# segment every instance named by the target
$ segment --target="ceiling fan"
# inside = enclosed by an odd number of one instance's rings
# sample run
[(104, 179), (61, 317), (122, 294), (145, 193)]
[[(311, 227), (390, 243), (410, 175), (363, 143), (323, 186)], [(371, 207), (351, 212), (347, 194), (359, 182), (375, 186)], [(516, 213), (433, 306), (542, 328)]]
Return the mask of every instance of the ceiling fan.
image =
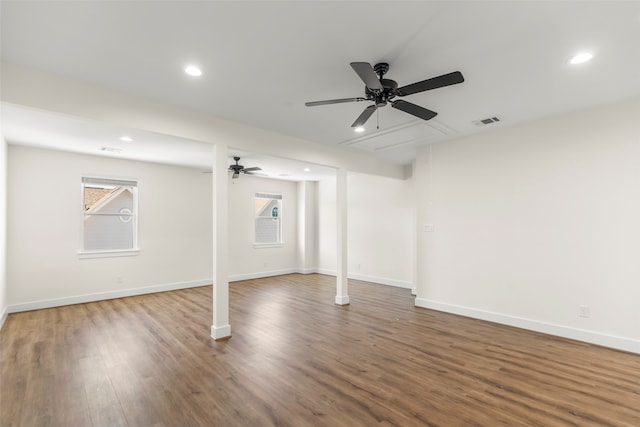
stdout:
[(394, 80), (382, 78), (389, 68), (389, 63), (379, 63), (374, 66), (366, 62), (351, 62), (351, 66), (365, 84), (365, 97), (346, 98), (321, 101), (306, 102), (305, 105), (309, 107), (313, 106), (342, 103), (368, 101), (373, 101), (374, 105), (369, 105), (350, 127), (362, 127), (370, 117), (378, 108), (390, 103), (392, 107), (424, 120), (429, 120), (436, 116), (436, 112), (403, 100), (393, 100), (396, 98), (464, 82), (464, 76), (458, 71), (453, 72), (400, 87)]
[(249, 175), (255, 175), (254, 171), (259, 171), (262, 169), (259, 167), (252, 167), (246, 168), (242, 165), (239, 164), (240, 157), (234, 155), (235, 164), (231, 164), (228, 169), (229, 171), (233, 172), (232, 179), (237, 179), (241, 173)]

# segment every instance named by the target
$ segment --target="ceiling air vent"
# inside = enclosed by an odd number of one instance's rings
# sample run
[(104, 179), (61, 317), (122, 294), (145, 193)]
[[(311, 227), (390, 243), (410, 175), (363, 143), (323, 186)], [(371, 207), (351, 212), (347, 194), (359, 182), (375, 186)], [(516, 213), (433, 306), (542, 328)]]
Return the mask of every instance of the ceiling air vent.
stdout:
[(115, 153), (117, 154), (121, 152), (122, 150), (122, 149), (111, 147), (106, 146), (102, 146), (101, 149), (101, 151)]
[(501, 120), (497, 117), (495, 116), (493, 117), (487, 118), (485, 119), (477, 120), (473, 122), (476, 126), (482, 126), (487, 125), (498, 122)]

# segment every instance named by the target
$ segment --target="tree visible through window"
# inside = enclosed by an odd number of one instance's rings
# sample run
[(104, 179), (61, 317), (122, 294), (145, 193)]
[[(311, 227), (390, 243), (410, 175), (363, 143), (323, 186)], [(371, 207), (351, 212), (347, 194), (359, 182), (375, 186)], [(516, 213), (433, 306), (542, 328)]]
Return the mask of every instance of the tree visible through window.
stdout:
[(277, 244), (282, 243), (282, 195), (269, 193), (255, 193), (255, 244)]
[(133, 181), (82, 177), (83, 214), (83, 251), (116, 251), (137, 250), (137, 182)]

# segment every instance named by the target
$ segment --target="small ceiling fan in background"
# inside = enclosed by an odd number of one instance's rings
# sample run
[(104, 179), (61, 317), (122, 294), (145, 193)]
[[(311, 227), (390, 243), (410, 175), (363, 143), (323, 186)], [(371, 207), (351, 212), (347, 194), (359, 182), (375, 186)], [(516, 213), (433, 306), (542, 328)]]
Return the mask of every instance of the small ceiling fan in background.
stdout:
[(248, 175), (256, 175), (255, 172), (262, 170), (260, 167), (252, 167), (246, 168), (242, 165), (239, 165), (240, 157), (234, 155), (235, 164), (231, 164), (228, 169), (229, 171), (233, 172), (232, 179), (237, 179), (241, 173)]
[(366, 62), (351, 62), (351, 66), (365, 84), (365, 97), (346, 98), (321, 101), (306, 102), (305, 105), (309, 107), (322, 105), (353, 102), (370, 101), (375, 103), (365, 108), (365, 109), (350, 127), (362, 127), (370, 117), (377, 109), (390, 103), (392, 107), (424, 120), (429, 120), (436, 116), (436, 112), (403, 100), (393, 100), (396, 98), (460, 83), (464, 81), (462, 74), (457, 71), (411, 84), (401, 87), (393, 80), (382, 78), (389, 69), (389, 63), (379, 63), (374, 66)]

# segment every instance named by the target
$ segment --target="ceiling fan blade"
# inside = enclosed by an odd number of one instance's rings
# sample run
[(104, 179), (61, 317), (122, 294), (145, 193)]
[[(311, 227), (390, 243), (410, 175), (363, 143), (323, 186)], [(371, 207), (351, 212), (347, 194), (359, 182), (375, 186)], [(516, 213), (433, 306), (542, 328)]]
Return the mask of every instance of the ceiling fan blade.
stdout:
[(345, 103), (354, 102), (358, 102), (368, 100), (365, 98), (360, 97), (356, 97), (354, 98), (350, 98), (336, 99), (320, 101), (306, 102), (304, 105), (308, 107), (315, 106), (332, 104)]
[(415, 104), (402, 100), (392, 101), (392, 107), (400, 110), (407, 113), (415, 116), (424, 120), (430, 120), (438, 114), (435, 112), (419, 106)]
[(251, 167), (249, 168), (244, 168), (243, 170), (245, 173), (248, 172), (263, 170), (259, 167)]
[(456, 71), (451, 73), (432, 78), (398, 88), (396, 93), (400, 96), (404, 96), (425, 91), (460, 83), (464, 82), (464, 76), (458, 71)]
[(375, 72), (373, 68), (370, 63), (364, 62), (352, 62), (350, 65), (362, 80), (365, 83), (366, 87), (374, 91), (379, 91), (384, 90), (379, 80), (378, 76)]
[(356, 127), (363, 126), (373, 113), (376, 111), (377, 107), (376, 105), (371, 105), (366, 108), (351, 126), (352, 127)]

